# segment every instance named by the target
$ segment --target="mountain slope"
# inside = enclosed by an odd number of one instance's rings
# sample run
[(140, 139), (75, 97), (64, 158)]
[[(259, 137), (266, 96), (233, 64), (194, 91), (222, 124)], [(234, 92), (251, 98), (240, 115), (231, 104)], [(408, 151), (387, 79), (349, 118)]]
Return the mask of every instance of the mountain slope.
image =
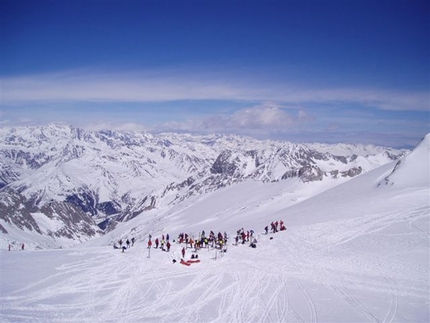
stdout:
[[(413, 152), (404, 158), (400, 159), (391, 173), (384, 180), (385, 185), (414, 186), (429, 187), (430, 169), (430, 134), (427, 134), (421, 141), (413, 151)], [(422, 163), (428, 167), (416, 168), (416, 165)]]
[[(269, 183), (249, 180), (222, 188), (210, 194), (194, 196), (160, 212), (150, 210), (147, 217), (136, 217), (103, 236), (80, 245), (77, 249), (12, 252), (1, 250), (1, 303), (0, 320), (6, 322), (59, 322), (177, 322), (367, 322), (428, 322), (430, 318), (428, 298), (430, 294), (428, 245), (430, 217), (429, 182), (397, 182), (393, 185), (378, 185), (395, 169), (393, 162), (309, 198), (308, 191), (314, 187), (295, 178)], [(183, 244), (174, 243), (169, 253), (156, 249), (146, 249), (148, 233), (155, 239), (168, 232), (173, 240), (181, 231), (197, 237), (201, 230), (227, 231), (231, 236), (226, 253), (221, 254), (218, 249), (186, 250), (185, 259), (190, 259), (191, 253), (198, 254), (200, 262), (187, 266), (179, 264)], [(401, 161), (411, 167), (397, 167), (393, 178), (412, 178), (415, 172), (424, 172), (428, 166), (427, 159), (417, 158), (415, 150)], [(249, 247), (249, 243), (234, 245), (234, 235), (239, 228), (254, 229), (258, 241), (256, 249)], [(110, 242), (133, 237), (137, 238), (135, 245), (123, 253), (112, 248)], [(288, 230), (266, 235), (262, 233), (264, 225), (282, 219)]]

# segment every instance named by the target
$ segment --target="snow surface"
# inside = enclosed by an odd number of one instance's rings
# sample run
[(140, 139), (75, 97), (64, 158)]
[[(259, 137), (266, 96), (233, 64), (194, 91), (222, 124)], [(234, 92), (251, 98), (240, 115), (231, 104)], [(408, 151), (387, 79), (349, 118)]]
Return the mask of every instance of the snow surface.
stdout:
[[(386, 179), (386, 184), (392, 185), (403, 186), (428, 186), (430, 175), (430, 134), (428, 134), (409, 155), (399, 161), (396, 165), (393, 171)], [(421, 167), (416, 167), (417, 163), (421, 163), (427, 165), (427, 167), (419, 168)]]
[[(402, 167), (395, 167), (395, 163), (388, 164), (307, 199), (306, 188), (314, 187), (293, 180), (271, 183), (246, 181), (156, 212), (150, 212), (144, 217), (135, 218), (102, 237), (72, 249), (11, 251), (1, 250), (0, 322), (291, 322), (429, 322), (429, 299), (429, 228), (430, 212), (428, 167), (429, 141), (427, 136), (424, 143), (401, 161)], [(168, 232), (173, 240), (181, 231), (197, 236), (201, 230), (226, 231), (231, 236), (242, 227), (256, 232), (257, 248), (250, 248), (247, 244), (235, 246), (230, 238), (226, 254), (211, 248), (198, 251), (201, 262), (190, 266), (173, 263), (172, 259), (179, 260), (181, 245), (174, 243), (170, 252), (146, 248), (148, 234), (158, 237)], [(126, 237), (137, 237), (136, 245), (122, 253), (113, 249), (111, 243)], [(263, 234), (263, 227), (282, 218), (288, 230), (268, 235)], [(188, 248), (185, 259), (190, 259), (192, 250)], [(387, 177), (392, 184), (384, 186)]]

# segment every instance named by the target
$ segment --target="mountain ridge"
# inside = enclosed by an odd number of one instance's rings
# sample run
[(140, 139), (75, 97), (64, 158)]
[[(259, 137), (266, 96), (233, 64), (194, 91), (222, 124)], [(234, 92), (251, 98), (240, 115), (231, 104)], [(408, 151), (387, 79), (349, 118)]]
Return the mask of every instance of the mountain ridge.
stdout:
[[(99, 224), (103, 229), (115, 227), (116, 223), (127, 221), (150, 210), (173, 205), (190, 197), (209, 193), (248, 179), (264, 182), (275, 182), (294, 178), (310, 184), (320, 181), (330, 182), (329, 187), (399, 158), (409, 151), (374, 146), (339, 144), (334, 145), (320, 144), (298, 144), (279, 141), (261, 140), (233, 135), (210, 135), (200, 136), (188, 134), (166, 133), (156, 135), (145, 132), (117, 131), (108, 130), (92, 132), (71, 126), (50, 124), (42, 127), (0, 128), (0, 184), (2, 194), (6, 195), (11, 191), (22, 196), (21, 204), (43, 213), (43, 208), (55, 202), (64, 204), (63, 209), (73, 210), (80, 218), (90, 219), (91, 230), (86, 229), (88, 239), (101, 232), (94, 225)], [(3, 202), (4, 218), (12, 217), (8, 212), (18, 212), (11, 206)], [(73, 208), (65, 206), (69, 203)], [(58, 217), (64, 218), (65, 214)]]

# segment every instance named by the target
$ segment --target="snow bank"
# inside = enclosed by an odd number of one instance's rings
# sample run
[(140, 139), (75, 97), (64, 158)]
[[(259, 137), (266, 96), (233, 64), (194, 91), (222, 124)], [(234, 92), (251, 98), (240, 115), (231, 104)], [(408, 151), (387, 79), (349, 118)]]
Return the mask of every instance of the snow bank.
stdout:
[(400, 159), (397, 163), (391, 174), (384, 179), (381, 183), (389, 186), (404, 187), (430, 187), (430, 134), (427, 134), (410, 154)]

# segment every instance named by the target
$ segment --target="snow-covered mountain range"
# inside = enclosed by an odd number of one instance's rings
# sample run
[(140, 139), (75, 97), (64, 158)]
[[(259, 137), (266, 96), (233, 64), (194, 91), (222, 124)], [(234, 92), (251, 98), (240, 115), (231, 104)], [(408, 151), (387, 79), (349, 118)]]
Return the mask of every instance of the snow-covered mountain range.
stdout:
[(107, 131), (91, 132), (71, 126), (51, 125), (40, 127), (0, 128), (0, 229), (6, 234), (18, 229), (48, 236), (57, 241), (57, 245), (63, 245), (62, 238), (70, 244), (87, 240), (115, 227), (116, 223), (127, 221), (137, 216), (145, 216), (145, 212), (175, 205), (192, 197), (197, 197), (246, 180), (254, 180), (262, 183), (281, 182), (296, 180), (315, 189), (307, 191), (306, 198), (404, 156), (408, 151), (382, 147), (342, 144), (333, 145), (321, 144), (297, 144), (279, 141), (262, 141), (246, 137), (219, 135), (161, 134), (155, 135), (144, 132), (127, 132)]

